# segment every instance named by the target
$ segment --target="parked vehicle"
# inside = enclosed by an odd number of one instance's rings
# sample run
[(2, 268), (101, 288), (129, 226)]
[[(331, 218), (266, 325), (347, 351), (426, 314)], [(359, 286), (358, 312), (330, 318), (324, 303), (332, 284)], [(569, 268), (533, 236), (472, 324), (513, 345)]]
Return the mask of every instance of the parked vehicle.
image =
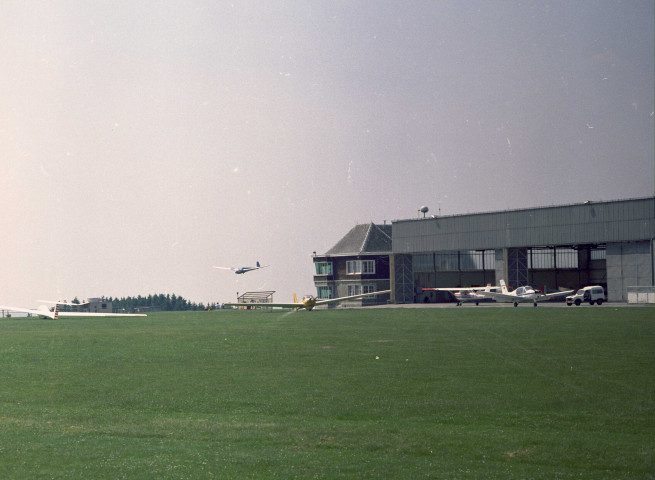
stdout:
[(603, 286), (588, 286), (578, 290), (575, 294), (566, 297), (566, 303), (569, 307), (574, 304), (577, 306), (584, 302), (588, 302), (591, 306), (595, 304), (601, 305), (605, 300), (605, 294)]

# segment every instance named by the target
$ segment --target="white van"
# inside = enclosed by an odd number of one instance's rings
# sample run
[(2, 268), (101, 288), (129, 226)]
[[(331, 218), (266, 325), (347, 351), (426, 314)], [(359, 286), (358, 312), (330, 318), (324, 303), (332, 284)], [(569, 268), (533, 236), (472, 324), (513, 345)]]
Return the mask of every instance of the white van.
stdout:
[(569, 307), (574, 303), (577, 307), (583, 302), (587, 302), (591, 305), (597, 304), (600, 305), (605, 301), (605, 294), (602, 286), (588, 286), (578, 290), (574, 295), (566, 296), (566, 303)]

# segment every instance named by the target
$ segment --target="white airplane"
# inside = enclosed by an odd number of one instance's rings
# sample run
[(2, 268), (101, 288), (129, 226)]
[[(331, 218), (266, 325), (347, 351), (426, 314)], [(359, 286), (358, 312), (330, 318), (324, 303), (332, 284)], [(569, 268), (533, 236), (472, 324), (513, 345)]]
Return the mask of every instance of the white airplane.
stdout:
[(267, 267), (269, 265), (261, 266), (259, 261), (257, 261), (255, 267), (228, 267), (214, 266), (213, 268), (217, 269), (228, 270), (232, 271), (237, 274), (242, 274), (255, 270)]
[(462, 306), (463, 303), (470, 303), (474, 302), (477, 306), (481, 300), (482, 302), (488, 298), (477, 292), (484, 291), (490, 292), (493, 289), (499, 288), (489, 284), (485, 287), (434, 287), (422, 288), (422, 291), (443, 291), (448, 292), (454, 296), (457, 306)]
[(305, 309), (310, 311), (317, 306), (340, 302), (365, 297), (390, 293), (390, 290), (386, 290), (369, 293), (349, 296), (331, 299), (319, 299), (311, 295), (303, 297), (299, 303), (295, 294), (293, 303), (226, 303), (227, 306), (248, 307), (269, 307), (292, 308), (296, 310)]
[(479, 293), (487, 298), (491, 298), (500, 302), (512, 302), (516, 308), (519, 303), (523, 303), (532, 302), (534, 307), (536, 307), (538, 302), (548, 300), (556, 297), (569, 295), (569, 294), (575, 291), (573, 290), (562, 291), (549, 294), (543, 294), (530, 286), (521, 286), (510, 292), (509, 292), (503, 279), (500, 280), (501, 289), (501, 293), (495, 292), (489, 292), (483, 291)]
[(0, 310), (4, 310), (14, 312), (26, 313), (32, 315), (36, 315), (45, 318), (49, 318), (56, 320), (60, 317), (144, 317), (148, 315), (144, 314), (126, 314), (116, 313), (94, 312), (65, 312), (59, 311), (59, 305), (79, 306), (86, 305), (89, 303), (76, 304), (57, 301), (46, 301), (42, 300), (39, 302), (48, 303), (54, 303), (54, 309), (51, 309), (45, 305), (41, 305), (36, 309), (30, 309), (18, 307), (0, 305)]

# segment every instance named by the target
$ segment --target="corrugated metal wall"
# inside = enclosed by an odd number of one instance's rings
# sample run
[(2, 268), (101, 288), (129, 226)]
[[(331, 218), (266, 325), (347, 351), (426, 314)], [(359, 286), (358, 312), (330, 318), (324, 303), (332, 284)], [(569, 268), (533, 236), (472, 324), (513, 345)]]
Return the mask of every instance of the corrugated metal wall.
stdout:
[(627, 301), (627, 286), (633, 286), (652, 285), (651, 242), (645, 241), (640, 242), (622, 243), (611, 243), (607, 245), (607, 274), (608, 296), (608, 301)]
[(591, 244), (647, 240), (655, 238), (655, 196), (647, 198), (508, 211), (410, 220), (393, 221), (393, 254), (401, 254), (442, 251), (491, 249), (534, 246)]

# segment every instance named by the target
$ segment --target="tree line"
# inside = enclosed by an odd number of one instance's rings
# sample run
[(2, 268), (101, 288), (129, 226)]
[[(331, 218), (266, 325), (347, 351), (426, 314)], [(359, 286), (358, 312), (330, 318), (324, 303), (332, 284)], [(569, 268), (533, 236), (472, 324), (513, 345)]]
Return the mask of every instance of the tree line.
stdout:
[[(145, 296), (139, 295), (135, 297), (131, 296), (117, 298), (101, 296), (102, 302), (111, 302), (113, 311), (123, 310), (128, 311), (147, 310), (176, 311), (205, 310), (208, 308), (215, 309), (220, 308), (220, 304), (215, 303), (207, 304), (192, 302), (181, 296), (174, 294), (152, 294)], [(71, 303), (77, 304), (81, 303), (76, 297)], [(62, 310), (66, 309), (63, 306)]]
[(113, 309), (117, 309), (134, 310), (147, 308), (156, 309), (167, 311), (205, 310), (209, 307), (214, 309), (218, 306), (214, 303), (207, 306), (202, 303), (191, 302), (183, 297), (175, 294), (153, 294), (144, 296), (139, 295), (135, 297), (129, 296), (128, 297), (114, 298), (110, 297), (102, 299), (111, 302)]

